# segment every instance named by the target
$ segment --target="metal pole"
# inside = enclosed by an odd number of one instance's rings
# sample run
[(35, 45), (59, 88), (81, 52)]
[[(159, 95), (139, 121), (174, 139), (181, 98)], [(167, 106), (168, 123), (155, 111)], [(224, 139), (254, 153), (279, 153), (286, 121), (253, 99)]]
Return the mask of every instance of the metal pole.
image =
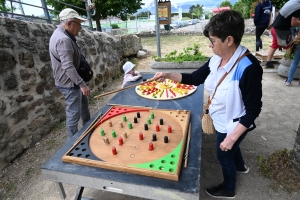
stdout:
[(51, 20), (47, 6), (46, 2), (44, 1), (46, 0), (41, 0), (42, 7), (44, 11), (44, 14), (46, 18), (47, 23), (52, 24)]
[(22, 14), (25, 15), (23, 7), (21, 3), (21, 0), (16, 0), (20, 2), (19, 5), (19, 9), (20, 9)]
[(138, 32), (138, 27), (137, 14), (136, 15), (136, 32)]
[(157, 53), (158, 57), (161, 57), (161, 53), (160, 40), (160, 27), (158, 15), (158, 0), (154, 0), (155, 2), (156, 18), (156, 37), (157, 49)]
[(148, 0), (147, 1), (147, 16), (148, 18), (147, 19), (149, 20), (149, 5)]
[(88, 7), (88, 3), (89, 2), (85, 1), (86, 10), (89, 23), (89, 29), (93, 31), (93, 27), (91, 15)]

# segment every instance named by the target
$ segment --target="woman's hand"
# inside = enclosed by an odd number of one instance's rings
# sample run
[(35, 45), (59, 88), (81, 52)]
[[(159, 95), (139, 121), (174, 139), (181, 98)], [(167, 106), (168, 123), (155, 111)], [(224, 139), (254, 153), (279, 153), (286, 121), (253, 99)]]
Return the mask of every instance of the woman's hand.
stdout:
[(238, 139), (247, 129), (246, 127), (239, 123), (238, 124), (231, 134), (227, 135), (227, 136), (224, 140), (224, 141), (220, 143), (220, 148), (222, 151), (226, 151), (231, 150), (234, 144)]
[(152, 79), (155, 80), (157, 80), (159, 82), (163, 82), (166, 78), (166, 74), (162, 72), (156, 72), (156, 73)]
[(220, 142), (220, 148), (222, 151), (226, 151), (231, 150), (235, 142), (234, 140), (230, 140), (232, 139), (228, 137), (227, 136), (221, 144)]

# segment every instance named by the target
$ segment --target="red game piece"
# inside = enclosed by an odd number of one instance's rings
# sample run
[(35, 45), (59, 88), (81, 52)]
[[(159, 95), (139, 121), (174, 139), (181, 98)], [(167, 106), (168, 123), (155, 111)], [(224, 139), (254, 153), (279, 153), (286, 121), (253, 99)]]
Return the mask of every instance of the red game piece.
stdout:
[(149, 144), (149, 149), (147, 150), (152, 151), (154, 149), (153, 144), (151, 141)]
[(116, 148), (114, 147), (112, 147), (112, 154), (115, 155), (117, 154)]
[(168, 129), (168, 133), (172, 133), (172, 128), (169, 124)]
[(139, 139), (142, 140), (143, 140), (143, 135), (141, 131), (139, 134)]
[(119, 139), (119, 145), (122, 146), (123, 144), (123, 138), (121, 136)]
[(160, 130), (160, 128), (158, 124), (156, 126), (156, 132), (159, 132)]

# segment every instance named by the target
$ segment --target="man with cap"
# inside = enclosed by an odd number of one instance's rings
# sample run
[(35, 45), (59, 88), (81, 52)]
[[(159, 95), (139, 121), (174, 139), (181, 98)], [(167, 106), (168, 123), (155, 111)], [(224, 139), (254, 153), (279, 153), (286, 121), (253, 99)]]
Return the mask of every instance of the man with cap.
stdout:
[(88, 105), (88, 97), (90, 94), (90, 89), (79, 75), (77, 71), (83, 58), (82, 52), (76, 42), (76, 37), (81, 29), (81, 23), (87, 20), (79, 16), (79, 15), (74, 9), (67, 8), (60, 12), (59, 17), (61, 22), (57, 29), (53, 33), (50, 39), (49, 45), (49, 49), (55, 83), (56, 86), (64, 96), (66, 105), (66, 117), (67, 137), (67, 141), (78, 132), (78, 123), (81, 117), (83, 125), (90, 120), (90, 113)]
[(126, 82), (135, 81), (139, 79), (142, 78), (142, 74), (141, 76), (140, 72), (134, 70), (135, 65), (129, 61), (127, 61), (123, 66), (124, 74), (125, 72), (123, 83), (121, 87), (122, 88), (128, 83)]

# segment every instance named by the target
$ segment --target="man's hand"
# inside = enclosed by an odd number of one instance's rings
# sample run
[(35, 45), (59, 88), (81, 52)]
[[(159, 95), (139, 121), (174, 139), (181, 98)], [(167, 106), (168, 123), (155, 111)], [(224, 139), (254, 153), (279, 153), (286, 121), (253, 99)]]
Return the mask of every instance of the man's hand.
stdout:
[(83, 94), (83, 95), (88, 96), (90, 95), (90, 90), (88, 86), (83, 86), (85, 87), (80, 88)]

